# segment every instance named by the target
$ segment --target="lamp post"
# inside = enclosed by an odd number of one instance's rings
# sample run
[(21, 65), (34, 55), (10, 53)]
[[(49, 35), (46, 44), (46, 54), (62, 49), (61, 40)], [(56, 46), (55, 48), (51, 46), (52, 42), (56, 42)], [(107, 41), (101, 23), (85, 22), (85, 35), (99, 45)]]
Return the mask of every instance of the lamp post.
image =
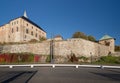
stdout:
[(54, 63), (53, 58), (53, 39), (51, 39), (50, 44), (50, 62), (53, 63)]
[(92, 63), (92, 52), (90, 52), (91, 58), (91, 65)]

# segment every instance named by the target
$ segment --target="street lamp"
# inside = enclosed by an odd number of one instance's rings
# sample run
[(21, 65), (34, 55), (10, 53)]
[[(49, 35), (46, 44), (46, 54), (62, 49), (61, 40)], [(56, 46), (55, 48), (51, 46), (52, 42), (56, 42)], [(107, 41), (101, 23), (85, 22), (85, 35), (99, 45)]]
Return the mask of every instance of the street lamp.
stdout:
[(92, 52), (90, 52), (91, 58), (91, 65), (92, 63)]
[(51, 39), (50, 44), (50, 62), (53, 63), (54, 63), (53, 58), (53, 39)]

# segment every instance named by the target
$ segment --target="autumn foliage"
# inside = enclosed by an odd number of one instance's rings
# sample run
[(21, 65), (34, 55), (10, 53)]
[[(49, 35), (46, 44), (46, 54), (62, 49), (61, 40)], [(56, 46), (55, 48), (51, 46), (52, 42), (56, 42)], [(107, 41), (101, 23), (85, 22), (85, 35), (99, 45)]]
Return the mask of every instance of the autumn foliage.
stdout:
[(30, 62), (34, 61), (34, 57), (33, 54), (23, 53), (25, 54), (20, 53), (22, 54), (17, 53), (19, 54), (15, 53), (12, 53), (8, 54), (0, 54), (0, 63), (11, 63), (24, 62)]

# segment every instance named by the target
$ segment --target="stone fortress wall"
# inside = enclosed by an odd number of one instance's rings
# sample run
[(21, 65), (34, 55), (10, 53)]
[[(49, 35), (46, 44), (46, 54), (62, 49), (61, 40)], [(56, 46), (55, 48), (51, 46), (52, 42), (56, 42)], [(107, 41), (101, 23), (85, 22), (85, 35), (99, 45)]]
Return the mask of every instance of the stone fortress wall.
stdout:
[[(60, 56), (67, 57), (67, 56), (72, 54), (70, 53), (74, 53), (77, 57), (82, 56), (90, 57), (91, 56), (104, 56), (109, 54), (109, 52), (113, 53), (114, 51), (114, 49), (111, 49), (110, 46), (103, 45), (98, 43), (93, 42), (79, 38), (71, 38), (73, 39), (61, 40), (53, 40), (52, 47), (53, 47), (52, 52), (53, 50), (53, 55), (56, 56)], [(15, 53), (28, 52), (41, 55), (50, 55), (51, 52), (50, 51), (51, 41), (44, 41), (40, 43), (19, 44), (9, 45), (0, 46), (0, 49), (2, 53)]]

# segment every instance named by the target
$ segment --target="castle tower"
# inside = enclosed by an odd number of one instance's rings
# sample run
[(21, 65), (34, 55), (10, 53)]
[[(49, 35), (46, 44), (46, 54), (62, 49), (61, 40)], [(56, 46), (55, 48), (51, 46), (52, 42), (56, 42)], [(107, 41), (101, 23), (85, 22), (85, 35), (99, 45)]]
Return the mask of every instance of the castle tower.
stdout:
[(109, 46), (109, 53), (114, 53), (115, 45), (115, 38), (112, 37), (108, 35), (104, 35), (99, 41), (99, 43), (104, 45)]

